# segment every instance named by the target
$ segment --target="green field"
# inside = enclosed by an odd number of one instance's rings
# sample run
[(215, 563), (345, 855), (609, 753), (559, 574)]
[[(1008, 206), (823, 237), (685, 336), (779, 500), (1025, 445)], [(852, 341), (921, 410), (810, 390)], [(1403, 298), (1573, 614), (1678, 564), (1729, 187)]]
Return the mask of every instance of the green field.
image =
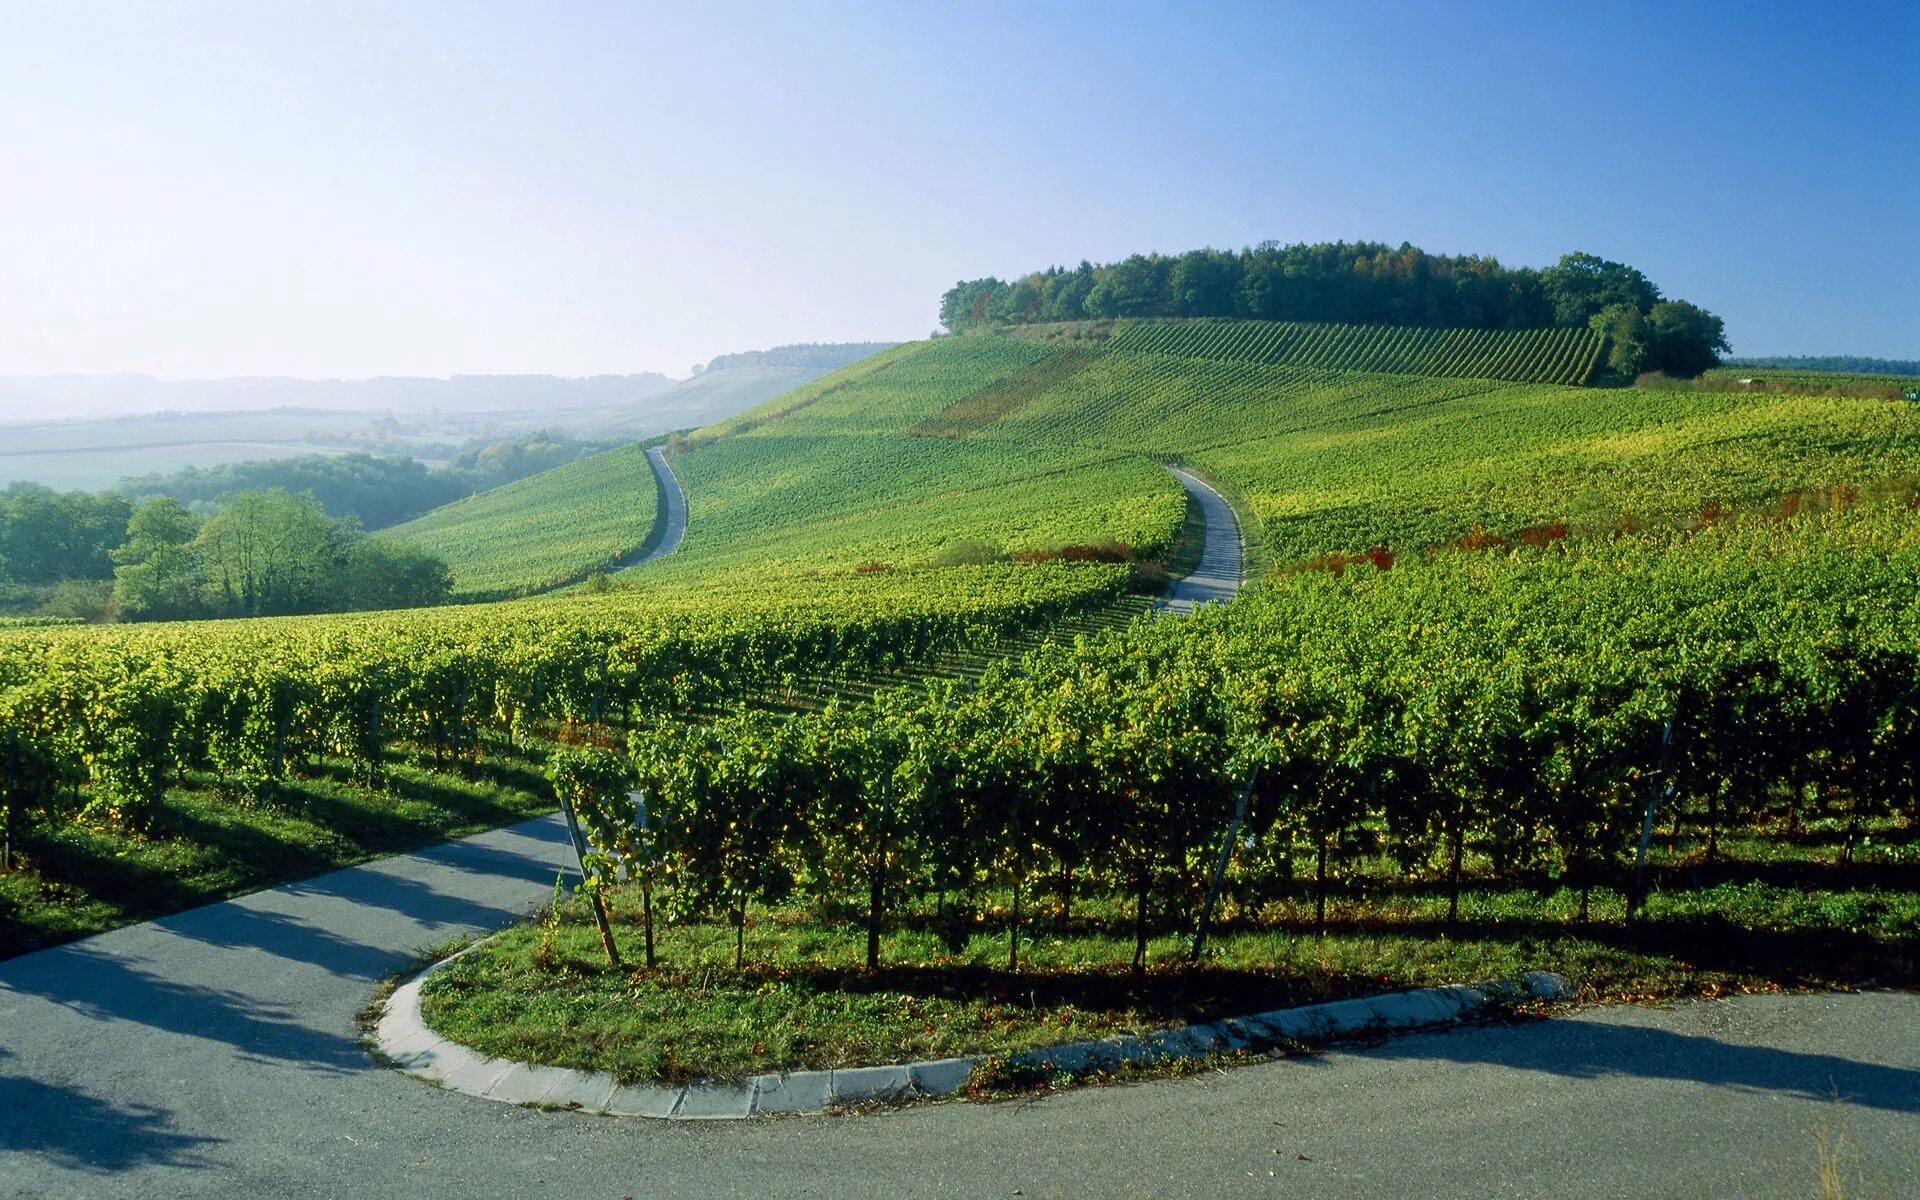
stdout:
[(298, 443), (208, 441), (81, 451), (0, 454), (0, 482), (35, 482), (59, 491), (101, 491), (126, 479), (153, 474), (170, 474), (191, 467), (210, 467), (237, 462), (278, 460), (316, 454), (345, 453), (324, 447)]
[(1719, 367), (1705, 372), (1702, 378), (1709, 381), (1760, 381), (1790, 387), (1817, 389), (1858, 385), (1911, 387), (1920, 386), (1920, 376), (1857, 372), (1843, 372), (1785, 368), (1753, 367)]
[(58, 490), (102, 490), (128, 478), (250, 460), (270, 460), (359, 449), (391, 453), (411, 453), (430, 458), (446, 450), (446, 438), (391, 433), (375, 427), (375, 415), (364, 412), (290, 409), (254, 412), (141, 414), (121, 417), (0, 423), (0, 486), (17, 480), (37, 482)]
[(384, 531), (387, 535), (446, 560), (453, 573), (455, 597), (469, 599), (525, 593), (576, 581), (592, 571), (612, 569), (646, 542), (652, 531), (658, 504), (658, 486), (641, 445), (634, 444), (559, 467), (461, 500)]

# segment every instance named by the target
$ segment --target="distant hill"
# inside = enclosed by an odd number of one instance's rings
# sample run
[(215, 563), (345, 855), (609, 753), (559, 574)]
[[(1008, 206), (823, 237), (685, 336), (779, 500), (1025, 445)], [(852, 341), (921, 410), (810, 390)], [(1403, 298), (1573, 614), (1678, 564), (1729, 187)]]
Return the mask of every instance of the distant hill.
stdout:
[(883, 342), (860, 343), (820, 343), (792, 344), (764, 350), (717, 355), (696, 375), (744, 367), (791, 367), (833, 370), (890, 348), (897, 343)]
[(883, 343), (792, 345), (718, 356), (684, 382), (656, 373), (583, 377), (471, 375), (441, 379), (400, 377), (357, 380), (244, 379), (168, 381), (140, 375), (0, 376), (0, 486), (15, 480), (38, 482), (61, 490), (106, 488), (125, 478), (354, 451), (440, 463), (474, 442), (552, 430), (594, 440), (636, 439), (716, 422), (886, 347)]
[(717, 356), (692, 377), (659, 394), (613, 404), (542, 415), (541, 424), (579, 436), (604, 439), (618, 437), (645, 438), (675, 429), (690, 428), (717, 422), (890, 347), (891, 342), (795, 345)]
[(1858, 356), (1776, 356), (1729, 358), (1722, 364), (1728, 368), (1761, 369), (1881, 375), (1913, 377), (1920, 376), (1920, 360), (1897, 360)]

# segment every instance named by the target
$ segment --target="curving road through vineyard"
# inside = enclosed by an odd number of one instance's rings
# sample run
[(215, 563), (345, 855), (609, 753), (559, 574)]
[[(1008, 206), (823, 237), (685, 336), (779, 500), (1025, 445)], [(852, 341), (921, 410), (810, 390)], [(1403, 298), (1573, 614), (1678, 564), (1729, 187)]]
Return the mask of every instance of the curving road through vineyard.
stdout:
[(1238, 517), (1230, 504), (1210, 485), (1186, 470), (1168, 467), (1200, 508), (1205, 528), (1203, 553), (1194, 571), (1171, 585), (1161, 603), (1162, 610), (1188, 615), (1201, 605), (1227, 602), (1242, 587), (1244, 571), (1244, 541)]
[(676, 551), (684, 538), (687, 524), (686, 502), (683, 490), (661, 447), (650, 447), (644, 451), (660, 488), (661, 503), (658, 517), (661, 533), (654, 545), (620, 568), (629, 570), (665, 557)]

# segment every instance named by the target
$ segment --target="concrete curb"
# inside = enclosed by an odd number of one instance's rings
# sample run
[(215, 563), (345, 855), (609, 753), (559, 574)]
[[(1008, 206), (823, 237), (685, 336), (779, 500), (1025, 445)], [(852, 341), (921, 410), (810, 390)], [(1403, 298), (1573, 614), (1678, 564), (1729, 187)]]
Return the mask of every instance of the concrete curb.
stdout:
[[(483, 942), (428, 967), (391, 994), (375, 1030), (376, 1049), (403, 1072), (451, 1091), (505, 1103), (578, 1109), (606, 1115), (678, 1120), (728, 1120), (775, 1114), (811, 1114), (846, 1105), (952, 1095), (964, 1090), (984, 1058), (962, 1057), (861, 1068), (758, 1075), (737, 1080), (700, 1079), (683, 1086), (652, 1084), (621, 1085), (611, 1074), (520, 1063), (488, 1057), (433, 1033), (421, 1019), (420, 987), (429, 977)], [(1496, 1008), (1528, 1000), (1563, 1000), (1574, 991), (1558, 974), (1536, 970), (1515, 979), (1420, 989), (1280, 1010), (1170, 1030), (1035, 1049), (1005, 1059), (1007, 1068), (1055, 1074), (1117, 1067), (1293, 1043), (1318, 1043), (1456, 1024)]]

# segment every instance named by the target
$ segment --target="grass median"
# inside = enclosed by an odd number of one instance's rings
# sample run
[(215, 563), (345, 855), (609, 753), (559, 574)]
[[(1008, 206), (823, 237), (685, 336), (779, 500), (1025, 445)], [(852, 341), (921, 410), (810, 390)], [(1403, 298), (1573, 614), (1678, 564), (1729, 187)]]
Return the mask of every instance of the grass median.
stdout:
[(1808, 845), (1726, 842), (1730, 857), (1667, 863), (1641, 917), (1628, 921), (1618, 892), (1596, 892), (1590, 922), (1578, 921), (1578, 892), (1557, 886), (1487, 885), (1465, 893), (1458, 922), (1448, 925), (1441, 889), (1351, 877), (1330, 905), (1325, 933), (1316, 933), (1312, 900), (1305, 893), (1227, 906), (1202, 962), (1189, 963), (1190, 925), (1169, 919), (1151, 943), (1148, 969), (1133, 973), (1131, 912), (1121, 899), (1078, 896), (1070, 919), (1031, 898), (1018, 969), (1008, 969), (1007, 897), (984, 897), (962, 949), (934, 903), (903, 909), (883, 941), (880, 971), (863, 971), (865, 932), (847, 915), (814, 905), (766, 911), (746, 925), (746, 964), (733, 968), (734, 929), (723, 921), (661, 924), (656, 968), (636, 967), (641, 942), (638, 893), (615, 891), (608, 902), (625, 967), (609, 967), (585, 903), (570, 897), (535, 921), (515, 927), (434, 975), (423, 989), (424, 1019), (439, 1033), (490, 1055), (666, 1082), (969, 1055), (992, 1055), (1403, 988), (1500, 977), (1537, 967), (1561, 972), (1592, 1000), (1650, 999), (1742, 991), (1900, 984), (1920, 978), (1920, 882), (1903, 846), (1891, 846), (1892, 862), (1851, 865), (1848, 883), (1827, 879)]

